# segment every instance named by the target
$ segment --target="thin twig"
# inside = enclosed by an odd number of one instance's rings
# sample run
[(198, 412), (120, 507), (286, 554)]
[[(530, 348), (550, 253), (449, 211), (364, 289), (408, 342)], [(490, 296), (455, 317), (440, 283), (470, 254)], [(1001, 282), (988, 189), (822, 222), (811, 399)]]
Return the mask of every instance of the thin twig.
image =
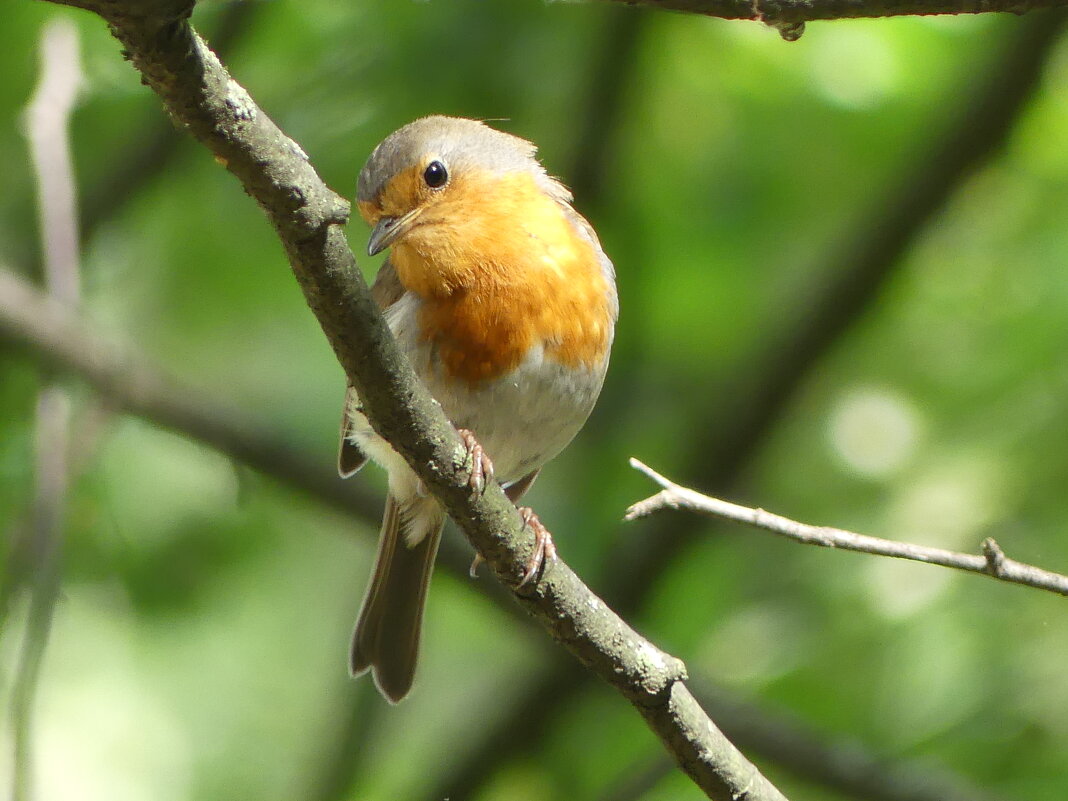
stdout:
[(707, 496), (673, 482), (633, 457), (629, 464), (662, 487), (660, 492), (628, 507), (624, 519), (629, 521), (648, 516), (666, 509), (680, 509), (741, 523), (777, 534), (801, 543), (927, 563), (980, 574), (1003, 581), (1049, 591), (1068, 596), (1068, 576), (1056, 573), (1008, 558), (993, 538), (986, 538), (982, 544), (983, 555), (969, 554), (938, 548), (894, 541), (835, 528), (805, 524), (758, 508), (750, 508)]
[[(1018, 23), (1001, 42), (986, 44), (995, 53), (983, 70), (970, 72), (965, 82), (948, 92), (943, 105), (953, 109), (943, 122), (941, 112), (920, 128), (921, 134), (886, 189), (860, 217), (844, 224), (842, 239), (814, 260), (826, 268), (808, 271), (820, 277), (793, 291), (788, 304), (777, 304), (765, 325), (770, 333), (757, 354), (724, 380), (703, 379), (715, 392), (702, 400), (708, 417), (695, 426), (696, 433), (684, 443), (680, 474), (689, 482), (725, 494), (758, 457), (762, 443), (789, 406), (812, 369), (871, 308), (915, 240), (967, 178), (1003, 148), (1021, 114), (1040, 85), (1044, 67), (1062, 34), (1068, 15), (1060, 10), (1034, 13)], [(626, 614), (638, 609), (670, 562), (701, 534), (692, 517), (662, 517), (655, 537), (638, 539), (632, 552), (615, 553), (605, 592), (608, 602)]]

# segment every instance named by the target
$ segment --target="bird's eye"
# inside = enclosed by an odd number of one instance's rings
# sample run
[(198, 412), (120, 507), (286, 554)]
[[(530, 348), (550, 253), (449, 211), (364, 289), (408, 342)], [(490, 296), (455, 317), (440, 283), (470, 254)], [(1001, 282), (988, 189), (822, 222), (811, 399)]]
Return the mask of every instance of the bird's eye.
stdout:
[(424, 173), (424, 180), (428, 187), (435, 189), (444, 186), (448, 180), (448, 173), (443, 163), (439, 161), (435, 160), (428, 165)]

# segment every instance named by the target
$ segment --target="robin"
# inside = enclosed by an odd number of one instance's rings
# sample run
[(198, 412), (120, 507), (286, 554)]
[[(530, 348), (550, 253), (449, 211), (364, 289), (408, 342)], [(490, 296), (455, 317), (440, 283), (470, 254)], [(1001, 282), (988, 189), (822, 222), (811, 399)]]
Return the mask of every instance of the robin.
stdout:
[[(469, 119), (432, 116), (414, 121), (391, 134), (375, 148), (358, 177), (358, 211), (372, 228), (368, 246), (370, 256), (390, 248), (371, 291), (401, 349), (462, 437), (472, 456), (471, 486), (478, 492), (488, 477), (496, 477), (513, 503), (532, 485), (540, 469), (572, 440), (594, 407), (607, 368), (617, 312), (614, 270), (590, 224), (571, 207), (572, 194), (540, 166), (532, 143)], [(369, 426), (354, 388), (347, 388), (338, 467), (342, 478), (356, 473), (369, 458), (387, 469), (389, 486), (375, 568), (356, 625), (350, 653), (353, 676), (372, 669), (377, 687), (390, 702), (399, 702), (411, 688), (417, 661), (422, 614), (445, 515), (437, 499), (430, 497), (406, 462)], [(525, 584), (555, 552), (551, 539), (531, 510), (521, 508), (522, 519), (536, 536), (536, 550), (523, 578)]]

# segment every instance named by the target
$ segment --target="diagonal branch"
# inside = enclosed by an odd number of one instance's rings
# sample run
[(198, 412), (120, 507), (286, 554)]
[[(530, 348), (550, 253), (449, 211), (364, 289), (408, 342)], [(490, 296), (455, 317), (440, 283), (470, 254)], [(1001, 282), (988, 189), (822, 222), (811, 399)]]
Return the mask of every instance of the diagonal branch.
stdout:
[(682, 509), (713, 517), (730, 520), (768, 531), (801, 543), (927, 563), (979, 574), (1008, 582), (1068, 595), (1068, 577), (1008, 558), (994, 539), (987, 537), (982, 544), (983, 555), (965, 554), (944, 549), (894, 541), (834, 528), (804, 524), (758, 508), (746, 507), (708, 496), (678, 485), (633, 457), (629, 464), (664, 488), (660, 492), (629, 507), (624, 519), (629, 521), (648, 516), (666, 509)]
[(138, 415), (162, 427), (196, 439), (257, 470), (324, 501), (331, 506), (370, 519), (378, 517), (380, 502), (360, 483), (339, 481), (329, 465), (315, 460), (295, 446), (285, 442), (278, 432), (254, 422), (248, 413), (234, 409), (163, 374), (139, 354), (108, 342), (77, 310), (46, 295), (9, 270), (0, 268), (0, 335), (33, 349), (39, 359), (52, 367), (77, 374), (118, 410)]
[[(442, 503), (501, 581), (516, 588), (533, 547), (533, 537), (524, 531), (518, 513), (495, 481), (482, 494), (469, 491), (469, 459), (458, 435), (413, 372), (392, 339), (347, 246), (341, 226), (348, 216), (348, 204), (323, 184), (299, 146), (283, 134), (227, 71), (187, 23), (193, 3), (162, 0), (149, 4), (111, 0), (86, 0), (75, 4), (103, 15), (146, 84), (160, 97), (170, 114), (234, 173), (267, 214), (287, 252), (294, 273), (349, 380), (357, 388), (374, 427), (404, 457), (426, 486)], [(515, 598), (586, 667), (610, 684), (634, 705), (692, 779), (712, 798), (783, 799), (782, 795), (724, 737), (686, 689), (683, 663), (650, 644), (614, 613), (561, 560), (546, 571), (531, 594)]]

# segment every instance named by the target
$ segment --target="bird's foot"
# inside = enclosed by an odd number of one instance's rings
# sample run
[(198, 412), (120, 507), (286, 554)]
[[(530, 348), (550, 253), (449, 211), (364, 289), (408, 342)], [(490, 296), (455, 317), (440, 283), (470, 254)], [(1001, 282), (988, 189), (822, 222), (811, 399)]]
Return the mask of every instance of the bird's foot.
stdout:
[[(491, 460), (470, 430), (466, 429), (458, 429), (459, 434), (471, 458), (472, 466), (469, 481), (469, 485), (472, 491), (480, 494), (484, 491), (487, 481), (494, 478), (494, 468)], [(478, 565), (473, 565), (472, 570)]]
[(536, 513), (529, 507), (519, 507), (519, 511), (524, 528), (529, 528), (535, 536), (535, 546), (522, 578), (516, 588), (517, 590), (521, 589), (537, 576), (545, 565), (556, 561), (558, 557), (555, 545), (550, 533), (540, 521)]
[(469, 576), (473, 579), (477, 578), (477, 572), (480, 565), (484, 560), (480, 553), (476, 552), (469, 568)]

